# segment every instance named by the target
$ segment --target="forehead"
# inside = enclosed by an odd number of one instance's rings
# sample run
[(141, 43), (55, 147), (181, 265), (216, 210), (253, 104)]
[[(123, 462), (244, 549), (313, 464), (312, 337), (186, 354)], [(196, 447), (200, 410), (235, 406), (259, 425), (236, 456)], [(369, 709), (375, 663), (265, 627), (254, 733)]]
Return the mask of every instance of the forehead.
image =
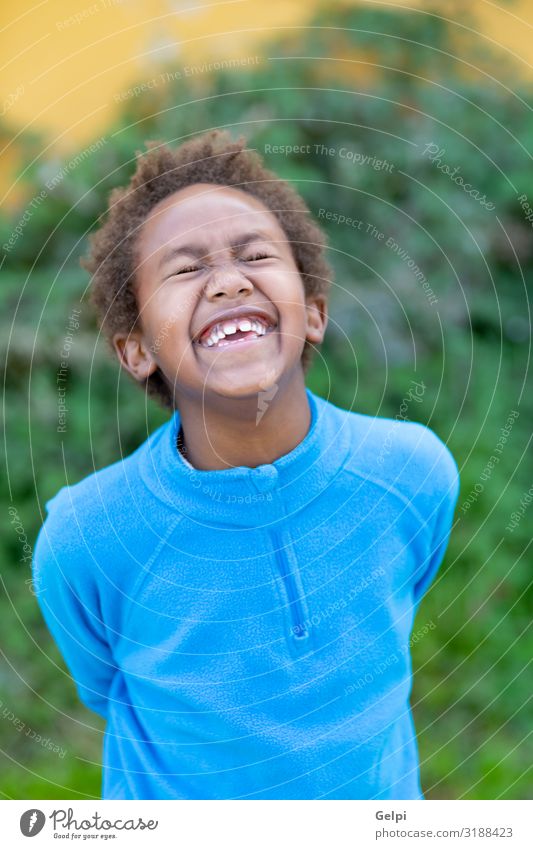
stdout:
[(142, 228), (141, 249), (152, 254), (165, 246), (177, 246), (181, 242), (201, 241), (207, 239), (210, 246), (222, 246), (230, 237), (234, 238), (241, 231), (259, 230), (277, 241), (286, 241), (286, 235), (274, 215), (261, 201), (244, 191), (230, 187), (199, 183), (177, 191), (156, 205), (150, 212)]

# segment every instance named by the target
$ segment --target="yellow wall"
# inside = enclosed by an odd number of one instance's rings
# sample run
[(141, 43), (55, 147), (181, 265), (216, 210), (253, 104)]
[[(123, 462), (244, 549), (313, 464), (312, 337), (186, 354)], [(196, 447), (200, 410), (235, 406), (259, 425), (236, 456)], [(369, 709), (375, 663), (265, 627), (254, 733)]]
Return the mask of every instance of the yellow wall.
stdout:
[(188, 0), (177, 2), (158, 0), (68, 0), (34, 4), (36, 11), (21, 12), (21, 4), (15, 0), (3, 0), (3, 15), (8, 18), (0, 34), (0, 53), (7, 61), (0, 86), (0, 100), (4, 102), (23, 87), (23, 91), (7, 112), (9, 123), (19, 127), (36, 127), (47, 132), (57, 145), (68, 148), (99, 135), (104, 129), (117, 106), (114, 95), (126, 90), (138, 80), (151, 78), (160, 66), (170, 64), (178, 69), (188, 64), (252, 55), (277, 27), (299, 24), (313, 12), (313, 2), (302, 3), (283, 0), (263, 0), (204, 3)]
[[(51, 0), (31, 3), (18, 0), (3, 0), (0, 51), (4, 66), (0, 87), (0, 113), (14, 135), (28, 127), (44, 131), (49, 139), (50, 149), (63, 152), (79, 150), (84, 143), (102, 135), (119, 106), (117, 99), (135, 83), (153, 78), (162, 66), (184, 70), (187, 65), (229, 58), (250, 57), (262, 52), (262, 46), (276, 29), (306, 23), (320, 4), (318, 0), (206, 0), (200, 3), (195, 0)], [(513, 56), (519, 74), (532, 74), (533, 1), (517, 0), (504, 8), (479, 0), (471, 0), (468, 11), (476, 13), (481, 36)], [(16, 142), (8, 138), (3, 163), (9, 172), (16, 160)], [(460, 4), (442, 1), (438, 9), (455, 19)], [(413, 6), (427, 9), (428, 4), (413, 2)], [(409, 0), (398, 1), (398, 5), (409, 6)]]

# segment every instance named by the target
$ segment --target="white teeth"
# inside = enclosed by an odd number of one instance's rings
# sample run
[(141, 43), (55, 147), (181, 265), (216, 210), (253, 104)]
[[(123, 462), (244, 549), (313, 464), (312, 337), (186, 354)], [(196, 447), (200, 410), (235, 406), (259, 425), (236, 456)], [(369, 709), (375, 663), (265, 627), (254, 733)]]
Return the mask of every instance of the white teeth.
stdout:
[(257, 337), (265, 335), (267, 331), (267, 327), (259, 320), (244, 318), (236, 321), (232, 320), (225, 321), (218, 324), (213, 327), (208, 338), (202, 343), (209, 347), (215, 346), (220, 347), (230, 344), (229, 342), (224, 342), (225, 337), (235, 334), (238, 329), (243, 332), (254, 331)]

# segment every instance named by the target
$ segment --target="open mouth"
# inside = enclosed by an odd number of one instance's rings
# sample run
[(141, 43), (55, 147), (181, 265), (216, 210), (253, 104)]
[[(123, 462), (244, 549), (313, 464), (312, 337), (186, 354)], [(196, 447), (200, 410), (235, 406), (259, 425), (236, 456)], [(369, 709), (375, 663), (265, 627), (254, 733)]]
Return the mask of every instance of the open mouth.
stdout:
[(244, 343), (259, 339), (275, 331), (277, 326), (268, 322), (262, 317), (252, 315), (241, 318), (224, 320), (209, 327), (196, 342), (202, 347), (209, 348), (216, 350), (226, 347), (242, 346)]

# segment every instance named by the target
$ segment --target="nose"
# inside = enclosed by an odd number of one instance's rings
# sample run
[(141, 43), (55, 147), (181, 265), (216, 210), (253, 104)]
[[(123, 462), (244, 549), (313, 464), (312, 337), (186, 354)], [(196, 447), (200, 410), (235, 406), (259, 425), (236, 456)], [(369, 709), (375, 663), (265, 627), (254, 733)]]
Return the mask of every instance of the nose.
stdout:
[(245, 294), (253, 292), (253, 285), (250, 280), (242, 274), (234, 266), (215, 267), (211, 273), (205, 290), (207, 298), (212, 299), (223, 297), (225, 295), (229, 298), (235, 297), (241, 294)]

